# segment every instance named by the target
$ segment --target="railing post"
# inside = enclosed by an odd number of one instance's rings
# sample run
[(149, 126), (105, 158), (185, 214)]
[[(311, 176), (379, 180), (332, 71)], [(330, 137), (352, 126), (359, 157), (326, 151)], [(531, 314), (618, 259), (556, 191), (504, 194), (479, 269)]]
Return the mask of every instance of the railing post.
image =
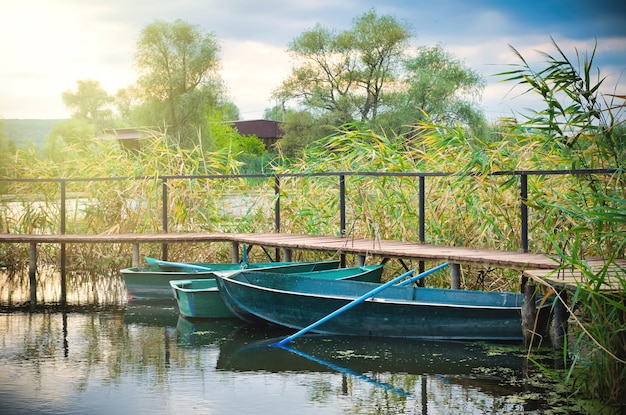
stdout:
[[(275, 175), (275, 181), (274, 185), (275, 195), (275, 224), (274, 222), (275, 228), (275, 233), (280, 233), (281, 228), (280, 207), (280, 187), (281, 185), (280, 180), (280, 176)], [(275, 260), (280, 262), (280, 249), (276, 247), (275, 252)]]
[(275, 231), (276, 233), (280, 233), (280, 184), (281, 186), (280, 180), (280, 176), (276, 175), (275, 176), (274, 184), (275, 196)]
[(520, 179), (520, 185), (521, 207), (521, 243), (523, 252), (528, 252), (528, 208), (527, 204), (528, 198), (528, 174), (521, 174)]
[[(419, 221), (418, 226), (419, 238), (419, 242), (424, 245), (425, 241), (425, 176), (421, 175), (419, 177)], [(425, 272), (425, 261), (421, 260), (422, 261), (418, 261), (418, 271), (421, 275), (421, 273)], [(423, 287), (425, 283), (424, 279), (420, 279), (417, 284)]]
[[(346, 237), (346, 214), (345, 183), (345, 175), (341, 174), (339, 177), (340, 204), (340, 233), (342, 238)], [(341, 268), (346, 268), (346, 255), (341, 253), (340, 260), (340, 264)]]
[[(64, 306), (66, 305), (67, 294), (66, 277), (66, 244), (61, 242), (60, 249), (60, 265), (61, 287), (61, 305)], [(61, 219), (60, 232), (63, 236), (66, 232), (66, 182), (63, 178), (60, 183), (60, 190), (61, 194), (60, 199), (60, 209)]]
[(340, 203), (340, 231), (341, 237), (346, 237), (346, 210), (345, 187), (345, 175), (339, 175), (339, 181)]
[(419, 176), (419, 239), (420, 243), (425, 243), (425, 176)]
[(29, 272), (30, 304), (31, 310), (34, 310), (37, 304), (37, 284), (36, 277), (37, 249), (37, 245), (35, 242), (31, 242), (29, 252)]
[[(162, 178), (162, 229), (164, 233), (168, 233), (168, 187), (167, 178)], [(167, 243), (162, 243), (162, 256), (163, 260), (168, 260), (168, 247)]]

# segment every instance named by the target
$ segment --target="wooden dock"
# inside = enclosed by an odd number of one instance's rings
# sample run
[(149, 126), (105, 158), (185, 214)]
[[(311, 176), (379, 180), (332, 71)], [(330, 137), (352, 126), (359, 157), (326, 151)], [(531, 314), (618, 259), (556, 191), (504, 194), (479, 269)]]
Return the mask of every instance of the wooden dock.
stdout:
[[(290, 261), (294, 250), (302, 250), (326, 252), (333, 256), (350, 254), (358, 256), (358, 264), (363, 265), (368, 257), (379, 257), (383, 261), (391, 258), (446, 262), (450, 264), (451, 288), (460, 288), (460, 265), (466, 265), (521, 270), (522, 287), (527, 299), (524, 304), (532, 304), (532, 308), (522, 312), (524, 338), (531, 342), (534, 337), (534, 299), (537, 292), (535, 288), (537, 284), (554, 288), (561, 300), (555, 304), (550, 334), (553, 346), (557, 348), (563, 347), (567, 329), (568, 310), (566, 306), (568, 291), (574, 290), (581, 284), (591, 284), (580, 269), (568, 269), (563, 267), (557, 256), (545, 254), (423, 244), (414, 242), (331, 236), (276, 233), (199, 233), (114, 234), (85, 235), (79, 234), (0, 234), (0, 243), (29, 244), (30, 248), (29, 274), (31, 289), (31, 305), (36, 304), (36, 288), (37, 244), (61, 244), (62, 303), (65, 291), (65, 244), (89, 244), (96, 243), (131, 244), (133, 267), (140, 263), (140, 244), (165, 244), (215, 242), (231, 243), (232, 261), (239, 262), (239, 244), (282, 250), (283, 260)], [(590, 272), (597, 273), (604, 269), (607, 283), (597, 288), (603, 291), (615, 292), (623, 296), (623, 284), (626, 260), (620, 258), (607, 267), (603, 260), (588, 261)]]
[[(558, 290), (567, 289), (574, 289), (580, 285), (587, 285), (591, 287), (595, 284), (599, 285), (598, 290), (606, 292), (617, 292), (624, 291), (624, 280), (626, 273), (626, 259), (618, 259), (613, 261), (609, 264), (604, 259), (591, 259), (583, 262), (579, 268), (562, 268), (550, 270), (544, 269), (532, 269), (524, 270), (523, 276), (540, 284), (549, 286)], [(589, 275), (595, 276), (590, 280)]]
[[(424, 244), (408, 242), (362, 238), (346, 238), (331, 236), (276, 233), (262, 233), (258, 234), (242, 233), (159, 233), (155, 234), (105, 234), (93, 235), (71, 234), (56, 235), (28, 234), (0, 234), (0, 243), (21, 243), (34, 245), (46, 243), (64, 244), (73, 243), (86, 244), (97, 243), (132, 244), (137, 255), (139, 245), (150, 243), (165, 243), (163, 244), (202, 242), (226, 242), (236, 246), (243, 243), (250, 245), (281, 249), (288, 258), (293, 250), (304, 250), (326, 252), (333, 254), (353, 254), (362, 257), (373, 256), (385, 258), (399, 258), (425, 261), (432, 260), (439, 260), (462, 265), (471, 265), (522, 270), (536, 269), (553, 270), (559, 267), (558, 258), (549, 255), (519, 252)], [(233, 257), (234, 262), (238, 262), (238, 258)]]

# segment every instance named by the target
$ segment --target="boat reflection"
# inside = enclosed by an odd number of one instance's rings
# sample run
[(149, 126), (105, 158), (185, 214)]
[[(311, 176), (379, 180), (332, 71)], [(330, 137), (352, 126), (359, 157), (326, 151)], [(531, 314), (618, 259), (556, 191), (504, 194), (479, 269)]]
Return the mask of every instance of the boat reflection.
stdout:
[[(291, 343), (291, 348), (331, 364), (347, 368), (355, 373), (379, 373), (383, 372), (412, 374), (467, 375), (473, 374), (485, 367), (495, 367), (521, 370), (524, 364), (524, 353), (521, 346), (445, 341), (424, 341), (408, 339), (342, 336), (306, 335)], [(221, 345), (217, 368), (222, 370), (283, 372), (284, 371), (332, 371), (329, 366), (270, 345), (292, 332), (260, 325), (247, 325), (234, 332), (229, 340)]]

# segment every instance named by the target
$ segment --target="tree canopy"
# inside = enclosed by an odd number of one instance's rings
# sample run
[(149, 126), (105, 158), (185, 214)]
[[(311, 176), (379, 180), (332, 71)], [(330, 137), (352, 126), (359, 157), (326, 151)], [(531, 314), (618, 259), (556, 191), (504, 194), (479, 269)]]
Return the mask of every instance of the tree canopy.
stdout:
[(473, 127), (483, 124), (483, 116), (473, 101), (479, 97), (484, 85), (483, 78), (447, 52), (441, 46), (412, 48), (409, 43), (412, 37), (410, 27), (391, 16), (378, 16), (373, 9), (355, 19), (348, 30), (336, 32), (319, 24), (294, 39), (288, 46), (294, 62), (291, 74), (274, 92), (274, 97), (280, 101), (283, 107), (289, 102), (294, 104), (301, 110), (310, 112), (317, 122), (339, 125), (356, 121), (364, 123), (374, 130), (388, 129), (397, 134), (426, 117), (450, 124), (457, 123)]
[(106, 127), (111, 121), (112, 117), (112, 112), (109, 106), (113, 103), (113, 99), (101, 86), (99, 81), (93, 80), (78, 80), (76, 91), (67, 90), (62, 93), (62, 100), (65, 106), (72, 111), (72, 117), (85, 120), (93, 124), (97, 129)]
[(144, 28), (138, 41), (135, 56), (135, 61), (139, 74), (137, 85), (137, 91), (143, 103), (140, 112), (145, 124), (162, 126), (168, 130), (169, 134), (178, 137), (182, 144), (198, 134), (198, 127), (205, 124), (207, 111), (211, 106), (215, 106), (222, 96), (223, 88), (221, 79), (218, 73), (220, 48), (214, 34), (202, 32), (196, 27), (179, 19), (171, 23), (157, 21)]
[(303, 106), (314, 112), (333, 112), (340, 123), (358, 120), (365, 121), (375, 118), (383, 97), (385, 83), (393, 80), (394, 70), (410, 36), (408, 28), (389, 16), (379, 17), (371, 11), (355, 19), (352, 29), (336, 33), (318, 24), (315, 28), (305, 32), (290, 43), (289, 50), (297, 64), (293, 69), (291, 74), (274, 93), (275, 97), (284, 102), (295, 99)]

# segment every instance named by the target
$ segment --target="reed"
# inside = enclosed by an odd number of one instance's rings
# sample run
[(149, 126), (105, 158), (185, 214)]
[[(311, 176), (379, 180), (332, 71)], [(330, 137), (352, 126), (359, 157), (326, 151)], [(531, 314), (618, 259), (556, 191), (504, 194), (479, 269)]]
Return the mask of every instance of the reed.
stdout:
[[(519, 52), (512, 47), (520, 62), (514, 69), (499, 75), (532, 93), (540, 94), (545, 103), (545, 109), (527, 116), (524, 127), (538, 132), (536, 141), (568, 162), (571, 168), (590, 168), (615, 167), (619, 173), (611, 177), (576, 177), (560, 199), (539, 201), (532, 207), (543, 214), (547, 221), (542, 227), (540, 236), (558, 252), (565, 267), (582, 271), (583, 278), (572, 297), (571, 304), (574, 340), (569, 343), (564, 359), (572, 357), (575, 363), (568, 371), (560, 374), (562, 383), (584, 396), (607, 404), (610, 409), (623, 410), (626, 405), (626, 343), (624, 289), (626, 285), (626, 270), (621, 270), (611, 277), (618, 288), (608, 292), (602, 289), (610, 287), (608, 268), (614, 259), (624, 257), (626, 245), (626, 179), (623, 174), (626, 160), (625, 133), (623, 124), (625, 104), (623, 95), (603, 92), (605, 78), (595, 71), (593, 63), (596, 47), (589, 53), (582, 54), (576, 51), (577, 60), (571, 60), (553, 39), (554, 53), (542, 52), (546, 65), (535, 71)], [(592, 272), (585, 260), (595, 255), (608, 258), (608, 266), (598, 272)]]

